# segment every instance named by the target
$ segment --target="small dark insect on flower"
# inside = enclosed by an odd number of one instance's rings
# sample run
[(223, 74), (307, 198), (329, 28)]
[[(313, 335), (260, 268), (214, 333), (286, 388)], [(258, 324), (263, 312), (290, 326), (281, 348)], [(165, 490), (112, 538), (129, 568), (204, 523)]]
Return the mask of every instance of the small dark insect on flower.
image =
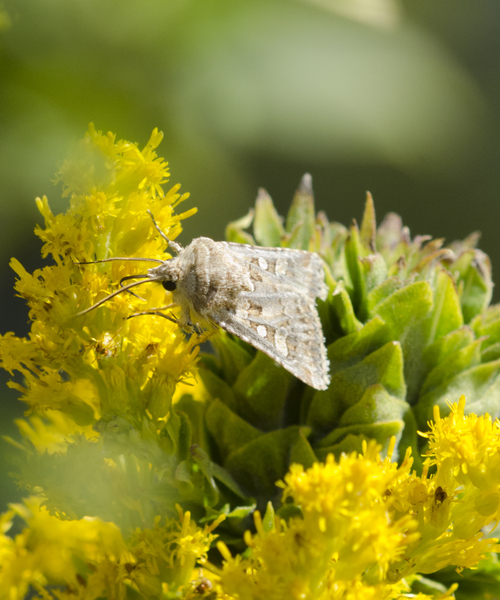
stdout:
[[(330, 381), (329, 364), (320, 321), (316, 306), (316, 298), (326, 299), (327, 293), (322, 260), (317, 254), (301, 250), (282, 248), (267, 248), (227, 242), (217, 242), (205, 237), (195, 239), (185, 248), (169, 239), (156, 223), (152, 213), (148, 211), (157, 230), (177, 256), (165, 261), (151, 258), (111, 258), (84, 264), (121, 260), (157, 262), (158, 266), (148, 269), (147, 274), (124, 277), (120, 282), (130, 279), (142, 280), (124, 286), (77, 315), (84, 315), (120, 293), (147, 282), (159, 282), (172, 296), (173, 304), (136, 313), (130, 316), (154, 314), (169, 319), (188, 331), (220, 327), (265, 353), (302, 381), (319, 390), (327, 389)], [(181, 315), (178, 319), (171, 313), (163, 312), (175, 306), (181, 307)]]
[(436, 504), (440, 504), (444, 502), (447, 498), (447, 494), (445, 490), (440, 486), (438, 486), (435, 491), (435, 500)]

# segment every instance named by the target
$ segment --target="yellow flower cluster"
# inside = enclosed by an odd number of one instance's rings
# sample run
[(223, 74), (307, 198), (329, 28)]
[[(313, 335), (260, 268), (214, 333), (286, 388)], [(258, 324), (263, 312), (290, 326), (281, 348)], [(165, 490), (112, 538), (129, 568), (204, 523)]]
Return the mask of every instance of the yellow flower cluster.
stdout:
[[(391, 460), (392, 446), (386, 459), (379, 457), (380, 448), (373, 442), (364, 445), (364, 455), (342, 455), (338, 462), (330, 455), (324, 464), (316, 463), (308, 470), (294, 464), (280, 486), (284, 488), (283, 500), (285, 508), (290, 502), (302, 513), (286, 523), (268, 512), (262, 521), (258, 512), (255, 519), (256, 535), (246, 534), (245, 539), (249, 549), (245, 555), (233, 557), (222, 541), (217, 544), (225, 559), (224, 568), (214, 570), (220, 579), (219, 584), (226, 593), (239, 595), (240, 600), (280, 599), (370, 599), (399, 598), (409, 590), (409, 584), (416, 576), (435, 572), (448, 566), (475, 567), (485, 554), (499, 549), (496, 539), (486, 537), (482, 529), (499, 519), (500, 480), (498, 476), (500, 425), (486, 416), (464, 415), (465, 401), (463, 397), (447, 418), (441, 419), (436, 409), (435, 423), (431, 425), (429, 458), (421, 477), (411, 471), (412, 459), (409, 450), (399, 467)], [(453, 590), (443, 591), (442, 598), (449, 597)], [(428, 472), (432, 464), (438, 466), (434, 474)]]
[(184, 513), (178, 506), (178, 518), (168, 519), (162, 526), (158, 516), (153, 528), (138, 530), (126, 544), (117, 525), (92, 518), (64, 522), (50, 514), (33, 499), (15, 507), (1, 518), (2, 530), (8, 532), (14, 516), (20, 516), (28, 526), (13, 539), (5, 535), (0, 536), (0, 599), (23, 600), (30, 588), (41, 594), (36, 598), (43, 599), (53, 598), (46, 592), (46, 586), (58, 586), (54, 596), (59, 599), (92, 600), (99, 598), (119, 599), (127, 597), (127, 591), (145, 598), (168, 597), (169, 589), (179, 597), (189, 594), (199, 574), (194, 568), (196, 561), (204, 558), (215, 536), (212, 532), (221, 519), (203, 529), (193, 523), (188, 512)]
[(2, 365), (9, 373), (20, 372), (24, 378), (24, 384), (12, 383), (33, 412), (59, 411), (67, 416), (67, 424), (58, 423), (59, 433), (81, 432), (97, 418), (119, 416), (129, 419), (164, 419), (168, 412), (176, 383), (188, 375), (197, 355), (197, 347), (189, 342), (174, 324), (157, 315), (127, 319), (132, 313), (167, 304), (165, 291), (158, 285), (143, 286), (140, 291), (147, 303), (130, 294), (124, 293), (110, 300), (108, 305), (79, 317), (77, 313), (101, 299), (117, 286), (122, 277), (145, 272), (148, 262), (116, 262), (92, 265), (76, 264), (119, 256), (134, 257), (165, 258), (165, 244), (154, 227), (146, 210), (151, 210), (159, 224), (173, 240), (179, 233), (181, 220), (194, 213), (195, 208), (177, 216), (173, 211), (189, 194), (179, 194), (179, 184), (164, 193), (163, 187), (169, 176), (167, 164), (154, 151), (163, 136), (156, 129), (142, 151), (136, 144), (116, 140), (112, 134), (103, 135), (91, 127), (73, 158), (64, 163), (58, 175), (66, 195), (70, 195), (70, 209), (64, 214), (52, 215), (47, 198), (38, 199), (37, 204), (45, 220), (45, 229), (37, 228), (36, 233), (44, 241), (43, 256), (51, 255), (55, 264), (29, 274), (15, 258), (11, 264), (19, 277), (15, 289), (29, 304), (32, 327), (29, 339), (20, 339), (10, 332), (0, 338), (0, 358)]

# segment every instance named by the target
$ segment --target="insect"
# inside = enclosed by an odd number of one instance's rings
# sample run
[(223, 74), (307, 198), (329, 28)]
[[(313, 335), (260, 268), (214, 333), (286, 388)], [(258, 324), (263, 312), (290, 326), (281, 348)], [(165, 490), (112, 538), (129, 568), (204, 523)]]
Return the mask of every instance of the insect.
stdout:
[[(152, 213), (148, 211), (157, 230), (177, 256), (164, 261), (150, 258), (112, 258), (92, 262), (106, 262), (114, 260), (132, 260), (158, 262), (158, 266), (148, 269), (147, 274), (124, 277), (119, 283), (131, 278), (143, 280), (126, 285), (77, 315), (82, 315), (96, 308), (114, 296), (146, 282), (159, 282), (172, 296), (173, 304), (132, 315), (157, 314), (178, 323), (186, 332), (203, 328), (220, 327), (265, 353), (302, 381), (319, 390), (325, 390), (330, 382), (329, 363), (320, 321), (315, 302), (317, 297), (326, 300), (327, 293), (322, 260), (317, 254), (301, 250), (282, 248), (267, 248), (227, 242), (217, 242), (205, 237), (196, 238), (185, 248), (169, 239), (156, 223)], [(179, 319), (162, 311), (177, 305), (182, 311)]]

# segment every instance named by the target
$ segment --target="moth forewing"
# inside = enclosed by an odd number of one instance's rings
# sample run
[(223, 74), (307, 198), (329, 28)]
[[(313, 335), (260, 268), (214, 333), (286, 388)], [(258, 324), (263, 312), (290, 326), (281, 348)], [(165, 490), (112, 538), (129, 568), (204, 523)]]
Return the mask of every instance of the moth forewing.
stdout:
[(240, 290), (236, 307), (232, 310), (213, 311), (213, 318), (221, 327), (264, 352), (301, 380), (317, 389), (327, 389), (330, 380), (329, 364), (320, 321), (315, 302), (316, 297), (326, 299), (327, 289), (324, 279), (323, 263), (318, 255), (300, 250), (276, 248), (265, 248), (222, 242), (230, 254), (236, 256), (248, 275), (251, 283), (251, 290)]
[(283, 284), (287, 283), (297, 288), (305, 291), (312, 298), (318, 297), (325, 301), (327, 295), (327, 287), (324, 280), (324, 269), (322, 260), (317, 254), (302, 250), (283, 248), (270, 248), (225, 242), (220, 242), (232, 253), (245, 262), (271, 275), (276, 275)]

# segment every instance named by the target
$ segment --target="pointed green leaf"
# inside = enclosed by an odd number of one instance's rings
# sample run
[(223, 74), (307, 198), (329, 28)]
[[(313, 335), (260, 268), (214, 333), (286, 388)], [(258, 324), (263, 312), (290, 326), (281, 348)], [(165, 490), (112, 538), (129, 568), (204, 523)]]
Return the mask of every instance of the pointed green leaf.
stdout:
[(474, 334), (468, 325), (455, 330), (437, 340), (425, 349), (423, 355), (424, 362), (427, 364), (429, 368), (433, 368), (438, 365), (448, 357), (457, 351), (471, 344), (474, 340)]
[(206, 495), (204, 499), (204, 502), (211, 506), (216, 505), (219, 499), (219, 491), (213, 476), (213, 464), (206, 452), (196, 445), (192, 445), (190, 449), (191, 457), (199, 468), (205, 479), (205, 483), (204, 487)]
[(482, 362), (487, 362), (496, 360), (500, 358), (500, 341), (487, 348), (481, 352), (481, 358)]
[(347, 409), (342, 416), (339, 422), (339, 427), (344, 427), (361, 424), (369, 424), (392, 421), (402, 418), (409, 409), (408, 403), (389, 394), (382, 384), (375, 384), (368, 387), (359, 402)]
[(268, 502), (265, 513), (262, 519), (263, 530), (266, 532), (272, 532), (275, 528), (275, 513), (274, 508), (271, 502)]
[(367, 298), (367, 302), (368, 312), (370, 316), (375, 315), (379, 304), (383, 302), (393, 294), (404, 286), (404, 284), (399, 277), (395, 276), (386, 279), (370, 291)]
[(280, 247), (282, 239), (285, 235), (285, 231), (283, 226), (282, 219), (278, 214), (268, 193), (263, 189), (259, 189), (256, 203), (254, 225), (254, 235), (258, 244), (265, 247)]
[(240, 342), (222, 330), (219, 333), (211, 338), (211, 342), (217, 351), (219, 356), (224, 379), (231, 385), (235, 382), (239, 374), (245, 367), (251, 363), (254, 357), (251, 349), (247, 350)]
[[(220, 466), (219, 464), (212, 462), (211, 469), (213, 477), (239, 498), (249, 503), (252, 499), (247, 498), (241, 488), (227, 470)], [(256, 507), (254, 505), (253, 509)]]
[(255, 245), (255, 241), (251, 235), (243, 230), (249, 228), (254, 218), (254, 210), (250, 209), (247, 215), (237, 220), (230, 223), (226, 226), (225, 235), (226, 240), (230, 242), (248, 244)]
[(401, 419), (399, 420), (373, 423), (369, 424), (352, 425), (344, 427), (338, 427), (332, 431), (329, 435), (323, 438), (319, 443), (315, 445), (315, 451), (321, 461), (325, 456), (325, 451), (332, 452), (331, 448), (348, 436), (359, 436), (363, 439), (374, 439), (384, 447), (387, 448), (392, 436), (398, 437), (402, 431), (405, 423)]
[(258, 351), (253, 361), (241, 371), (233, 387), (233, 391), (238, 402), (238, 411), (241, 416), (258, 428), (267, 431), (278, 427), (282, 421), (283, 410), (288, 388), (293, 376), (264, 353)]
[(449, 272), (443, 269), (438, 271), (436, 279), (434, 298), (434, 306), (432, 311), (429, 338), (429, 342), (431, 343), (445, 335), (463, 326), (463, 319), (460, 301), (455, 283)]
[(289, 247), (306, 250), (309, 250), (310, 242), (315, 232), (315, 217), (314, 200), (312, 186), (312, 180), (310, 174), (305, 174), (302, 179), (294, 198), (286, 220), (286, 232), (291, 235)]
[[(364, 275), (367, 295), (385, 281), (388, 273), (386, 262), (382, 255), (378, 253), (374, 253), (359, 259)], [(369, 296), (368, 295), (366, 301), (367, 315), (369, 311)]]
[(300, 464), (306, 469), (311, 467), (318, 460), (316, 454), (312, 448), (307, 436), (310, 434), (311, 428), (301, 427), (299, 435), (294, 443), (292, 444), (290, 452), (290, 463)]
[(223, 460), (230, 454), (239, 448), (262, 435), (262, 432), (252, 426), (246, 421), (234, 413), (224, 404), (219, 400), (214, 400), (207, 409), (206, 414), (206, 425), (216, 444), (219, 452)]
[(293, 426), (268, 433), (253, 441), (231, 454), (225, 462), (224, 466), (233, 476), (245, 492), (257, 499), (259, 510), (265, 510), (268, 501), (278, 503), (282, 492), (276, 485), (277, 481), (282, 479), (287, 472), (291, 461), (291, 451), (304, 428)]
[(186, 441), (183, 446), (184, 452), (181, 459), (187, 458), (187, 452), (191, 443), (196, 443), (207, 451), (208, 444), (207, 437), (207, 433), (205, 425), (205, 416), (206, 404), (194, 399), (191, 394), (183, 394), (181, 398), (175, 403), (175, 412), (181, 415), (189, 423), (191, 428), (190, 435), (191, 440), (186, 437)]
[(332, 373), (341, 370), (358, 363), (370, 354), (391, 341), (390, 332), (387, 326), (381, 318), (376, 316), (362, 327), (359, 331), (346, 336), (338, 340), (329, 346), (328, 353)]
[(389, 342), (378, 350), (372, 353), (355, 365), (340, 370), (332, 371), (332, 380), (328, 390), (315, 392), (309, 408), (307, 423), (319, 431), (327, 431), (335, 427), (342, 413), (348, 408), (359, 402), (368, 387), (375, 384), (380, 384), (384, 386), (388, 393), (403, 401), (406, 394), (406, 388), (403, 373), (403, 358), (400, 344), (396, 342)]
[(434, 368), (430, 371), (423, 384), (420, 391), (420, 395), (425, 395), (441, 385), (442, 383), (450, 380), (459, 373), (475, 366), (481, 363), (481, 355), (480, 351), (481, 343), (481, 339), (476, 341), (450, 355)]
[(483, 348), (485, 348), (496, 343), (500, 342), (500, 305), (495, 305), (488, 308), (485, 313), (474, 318), (470, 325), (474, 331), (477, 337), (487, 336), (487, 338), (483, 344)]
[(231, 388), (225, 381), (216, 375), (209, 369), (199, 368), (198, 370), (198, 374), (209, 394), (211, 398), (219, 399), (233, 411), (237, 411), (237, 403)]
[(403, 351), (406, 383), (408, 387), (408, 396), (407, 401), (411, 404), (416, 401), (416, 397), (422, 379), (425, 375), (425, 366), (422, 360), (422, 354), (427, 342), (429, 325), (429, 316), (433, 306), (433, 294), (429, 283), (424, 280), (410, 284), (394, 293), (385, 301), (378, 306), (377, 312), (392, 330), (393, 339), (400, 341)]
[(365, 206), (360, 232), (360, 238), (362, 243), (369, 252), (375, 252), (376, 248), (375, 246), (376, 242), (376, 221), (374, 204), (372, 196), (370, 192), (367, 192), (367, 196)]
[(360, 320), (366, 319), (368, 314), (367, 306), (367, 290), (364, 270), (360, 259), (367, 254), (362, 247), (357, 224), (354, 222), (350, 229), (350, 234), (345, 243), (345, 256), (350, 278), (353, 284), (352, 301), (355, 313), (359, 316)]
[[(494, 383), (500, 371), (500, 360), (484, 363), (461, 373), (449, 380), (444, 382), (438, 387), (421, 397), (414, 410), (419, 428), (426, 430), (428, 421), (433, 418), (433, 406), (438, 404), (442, 416), (449, 414), (448, 401), (457, 402), (461, 395), (465, 395), (467, 399), (467, 411), (469, 411), (476, 401), (480, 401)], [(500, 400), (500, 396), (496, 398), (497, 407)]]
[[(497, 375), (489, 386), (481, 395), (477, 400), (467, 397), (467, 413), (474, 413), (480, 415), (487, 413), (494, 419), (500, 417), (500, 375)], [(499, 363), (498, 359), (495, 363)]]
[(465, 323), (469, 323), (475, 316), (482, 313), (487, 307), (491, 300), (493, 284), (491, 278), (491, 265), (488, 256), (479, 250), (468, 250), (463, 253), (457, 261), (452, 266), (460, 272), (458, 283), (461, 289), (461, 304)]
[(345, 289), (343, 281), (339, 281), (334, 291), (330, 296), (329, 301), (333, 311), (334, 316), (336, 317), (342, 329), (343, 333), (348, 335), (362, 329), (362, 324), (356, 317), (349, 295)]
[(174, 452), (176, 452), (177, 456), (180, 461), (187, 459), (189, 455), (189, 449), (192, 443), (192, 434), (191, 423), (188, 417), (183, 413), (176, 410), (171, 410), (165, 425), (163, 432), (168, 435), (172, 443)]

